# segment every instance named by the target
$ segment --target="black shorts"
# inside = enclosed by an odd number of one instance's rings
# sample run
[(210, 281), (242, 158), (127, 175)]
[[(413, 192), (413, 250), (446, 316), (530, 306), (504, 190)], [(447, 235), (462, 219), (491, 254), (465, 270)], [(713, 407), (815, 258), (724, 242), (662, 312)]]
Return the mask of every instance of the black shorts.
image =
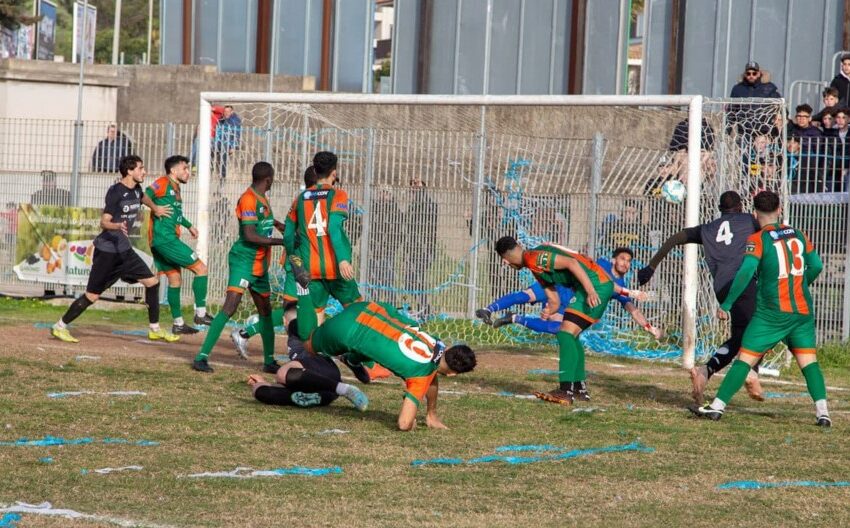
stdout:
[(120, 279), (129, 284), (134, 283), (141, 279), (151, 278), (155, 276), (148, 266), (134, 250), (118, 253), (105, 252), (95, 248), (92, 265), (87, 284), (86, 291), (95, 294), (100, 295)]
[[(751, 280), (747, 287), (733, 304), (730, 311), (731, 323), (732, 327), (744, 328), (748, 325), (754, 314), (756, 308), (757, 288), (755, 280)], [(731, 282), (715, 293), (718, 301), (722, 303), (725, 299), (731, 287)]]
[(290, 353), (290, 360), (300, 362), (305, 370), (311, 371), (338, 382), (341, 382), (341, 373), (335, 362), (331, 358), (324, 356), (312, 353), (303, 348), (299, 351)]

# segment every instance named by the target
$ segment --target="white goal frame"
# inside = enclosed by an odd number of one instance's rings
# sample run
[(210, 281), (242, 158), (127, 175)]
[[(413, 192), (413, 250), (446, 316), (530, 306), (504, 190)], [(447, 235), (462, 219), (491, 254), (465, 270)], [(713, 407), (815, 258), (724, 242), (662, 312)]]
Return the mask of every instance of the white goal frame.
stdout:
[[(199, 119), (198, 182), (198, 215), (197, 226), (199, 233), (196, 250), (201, 260), (208, 261), (210, 238), (209, 196), (211, 179), (212, 127), (212, 103), (329, 104), (480, 106), (482, 122), (486, 107), (498, 106), (688, 106), (689, 125), (688, 144), (688, 173), (686, 207), (686, 228), (699, 225), (700, 198), (702, 182), (700, 153), (701, 144), (703, 97), (698, 95), (646, 96), (580, 95), (495, 96), (489, 95), (405, 95), (322, 93), (318, 92), (295, 93), (241, 92), (201, 92), (200, 96)], [(685, 248), (685, 264), (682, 313), (683, 343), (682, 367), (688, 369), (694, 366), (696, 343), (696, 313), (698, 286), (698, 247), (689, 243)], [(480, 185), (475, 195), (477, 206), (481, 201)], [(476, 238), (480, 232), (480, 225), (473, 225), (473, 231)], [(477, 275), (477, 269), (473, 266), (472, 273)]]

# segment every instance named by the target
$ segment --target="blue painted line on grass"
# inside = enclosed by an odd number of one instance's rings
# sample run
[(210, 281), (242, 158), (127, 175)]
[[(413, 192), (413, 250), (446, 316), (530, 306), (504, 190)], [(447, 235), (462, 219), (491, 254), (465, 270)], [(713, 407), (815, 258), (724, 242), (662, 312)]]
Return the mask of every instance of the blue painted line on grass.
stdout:
[(5, 513), (0, 519), (0, 527), (5, 528), (11, 528), (15, 527), (17, 522), (21, 520), (22, 516), (17, 513)]
[(470, 459), (465, 462), (461, 459), (448, 459), (414, 460), (411, 464), (415, 467), (434, 464), (441, 465), (477, 464), (495, 462), (503, 462), (511, 465), (534, 463), (548, 461), (557, 461), (604, 453), (633, 451), (649, 453), (654, 452), (653, 448), (646, 447), (638, 442), (633, 442), (628, 444), (608, 446), (599, 448), (575, 449), (556, 454), (535, 456), (517, 456), (487, 455)]
[(277, 468), (270, 471), (279, 475), (292, 475), (315, 476), (322, 476), (330, 474), (342, 474), (342, 468), (337, 466), (325, 468), (315, 468), (301, 467), (295, 466), (297, 467), (285, 468)]
[(141, 336), (148, 336), (148, 330), (113, 330), (111, 334), (116, 335)]
[(48, 323), (38, 322), (33, 324), (33, 326), (38, 329), (50, 329), (53, 327), (53, 323)]
[(770, 392), (766, 392), (763, 394), (765, 398), (790, 398), (807, 397), (808, 393), (804, 392), (794, 393)]
[(511, 452), (534, 451), (565, 451), (569, 448), (550, 445), (503, 445), (505, 446), (500, 446), (495, 449), (496, 452)]
[(15, 441), (0, 441), (0, 446), (8, 446), (19, 447), (23, 446), (30, 447), (38, 447), (68, 445), (83, 445), (95, 443), (112, 444), (133, 444), (139, 446), (155, 446), (160, 444), (157, 442), (146, 440), (141, 440), (134, 442), (125, 439), (117, 438), (105, 438), (99, 442), (88, 437), (72, 439), (68, 439), (47, 435), (41, 439), (35, 439), (21, 438)]
[(39, 459), (39, 462), (47, 464), (49, 464), (53, 462), (53, 458), (51, 457), (43, 457)]
[(732, 489), (765, 489), (774, 488), (797, 487), (850, 487), (850, 482), (846, 481), (836, 481), (832, 482), (818, 481), (792, 481), (770, 482), (748, 481), (731, 481), (717, 486), (717, 489), (725, 490)]
[(546, 369), (533, 369), (528, 371), (529, 374), (540, 375), (556, 375), (560, 373), (558, 370)]

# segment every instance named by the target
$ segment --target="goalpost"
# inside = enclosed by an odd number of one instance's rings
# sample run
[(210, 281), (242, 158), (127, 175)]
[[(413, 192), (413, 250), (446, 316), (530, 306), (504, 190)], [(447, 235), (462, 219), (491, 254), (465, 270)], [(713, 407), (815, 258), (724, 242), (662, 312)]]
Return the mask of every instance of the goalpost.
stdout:
[[(625, 222), (625, 210), (635, 203), (640, 216), (663, 224), (654, 237), (703, 222), (714, 203), (702, 208), (703, 96), (474, 96), (205, 92), (200, 95), (197, 189), (197, 254), (209, 264), (212, 285), (226, 275), (226, 252), (236, 229), (227, 229), (236, 197), (249, 183), (250, 165), (259, 160), (271, 161), (277, 171), (273, 209), (282, 219), (315, 150), (337, 150), (344, 168), (342, 182), (355, 204), (365, 204), (354, 251), (366, 295), (418, 302), (431, 316), (436, 312), (468, 317), (497, 286), (519, 285), (517, 278), (504, 278), (488, 260), (500, 228), (528, 232), (527, 240), (544, 240), (558, 222), (570, 225), (566, 239), (550, 241), (572, 245), (591, 254), (611, 248), (597, 241), (607, 226)], [(686, 244), (680, 272), (663, 284), (681, 295), (652, 316), (662, 321), (678, 308), (683, 367), (692, 368), (699, 339), (697, 307), (701, 288), (698, 246)], [(666, 145), (674, 123), (688, 118), (687, 157), (677, 177), (687, 178), (687, 196), (684, 211), (647, 194), (659, 166), (669, 167)], [(432, 228), (441, 247), (402, 274), (404, 260), (390, 247), (397, 244), (410, 253), (412, 235), (426, 238)], [(422, 231), (403, 225), (421, 211), (416, 193), (406, 187), (421, 176), (439, 214)], [(244, 121), (236, 140), (221, 137), (234, 131), (212, 129), (212, 106), (231, 104)], [(634, 261), (645, 265), (652, 250), (642, 240)], [(392, 216), (377, 229), (372, 213)], [(618, 137), (612, 116), (626, 120)], [(637, 219), (642, 229), (652, 229), (651, 223)], [(401, 191), (411, 193), (409, 198), (392, 198)], [(425, 278), (414, 278), (416, 266)], [(654, 279), (648, 288), (652, 290), (661, 279)], [(471, 211), (461, 212), (468, 200)]]

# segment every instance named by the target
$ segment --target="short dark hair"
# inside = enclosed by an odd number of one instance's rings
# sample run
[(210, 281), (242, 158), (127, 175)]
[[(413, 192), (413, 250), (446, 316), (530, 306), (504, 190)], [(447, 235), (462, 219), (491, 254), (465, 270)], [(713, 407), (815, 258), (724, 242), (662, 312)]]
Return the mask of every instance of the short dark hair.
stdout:
[(319, 179), (327, 177), (331, 172), (337, 168), (338, 160), (337, 155), (332, 152), (326, 151), (321, 151), (314, 155), (313, 162), (313, 166), (317, 176)]
[(846, 54), (842, 54), (839, 61), (843, 63), (846, 60), (850, 60), (850, 54), (844, 53)]
[(263, 161), (255, 163), (252, 169), (252, 183), (255, 184), (260, 182), (268, 178), (273, 177), (275, 172), (274, 169), (270, 163)]
[(519, 245), (517, 241), (512, 237), (510, 236), (504, 236), (497, 240), (495, 246), (495, 250), (498, 255), (502, 256), (509, 251), (515, 248)]
[(136, 168), (138, 164), (143, 163), (142, 159), (136, 155), (128, 155), (121, 158), (119, 162), (119, 172), (122, 177), (126, 177), (129, 172), (130, 171)]
[(189, 164), (189, 160), (187, 157), (180, 155), (174, 155), (165, 159), (164, 163), (164, 167), (166, 175), (170, 173), (172, 168), (182, 163)]
[(305, 170), (303, 176), (304, 184), (307, 189), (315, 185), (316, 185), (318, 177), (317, 177), (315, 169), (313, 165), (309, 165)]
[(841, 96), (840, 95), (839, 91), (835, 88), (830, 86), (830, 87), (825, 88), (822, 93), (822, 97), (825, 97), (829, 95), (839, 98)]
[(446, 364), (452, 371), (459, 373), (471, 372), (477, 364), (475, 353), (469, 346), (460, 344), (452, 346), (446, 350), (444, 357)]
[(756, 211), (763, 213), (774, 213), (780, 208), (780, 200), (779, 195), (772, 191), (765, 190), (757, 193), (753, 200), (753, 204)]
[(628, 254), (631, 258), (634, 258), (634, 254), (632, 250), (630, 248), (626, 247), (619, 247), (614, 250), (612, 254), (612, 258), (616, 258), (620, 255), (626, 253), (624, 254)]
[(802, 103), (804, 104), (797, 105), (795, 109), (795, 112), (807, 112), (811, 115), (813, 111), (812, 107), (806, 103)]
[(742, 198), (738, 193), (732, 190), (730, 190), (721, 194), (718, 204), (719, 209), (721, 213), (732, 212), (740, 212), (743, 210), (742, 205)]

